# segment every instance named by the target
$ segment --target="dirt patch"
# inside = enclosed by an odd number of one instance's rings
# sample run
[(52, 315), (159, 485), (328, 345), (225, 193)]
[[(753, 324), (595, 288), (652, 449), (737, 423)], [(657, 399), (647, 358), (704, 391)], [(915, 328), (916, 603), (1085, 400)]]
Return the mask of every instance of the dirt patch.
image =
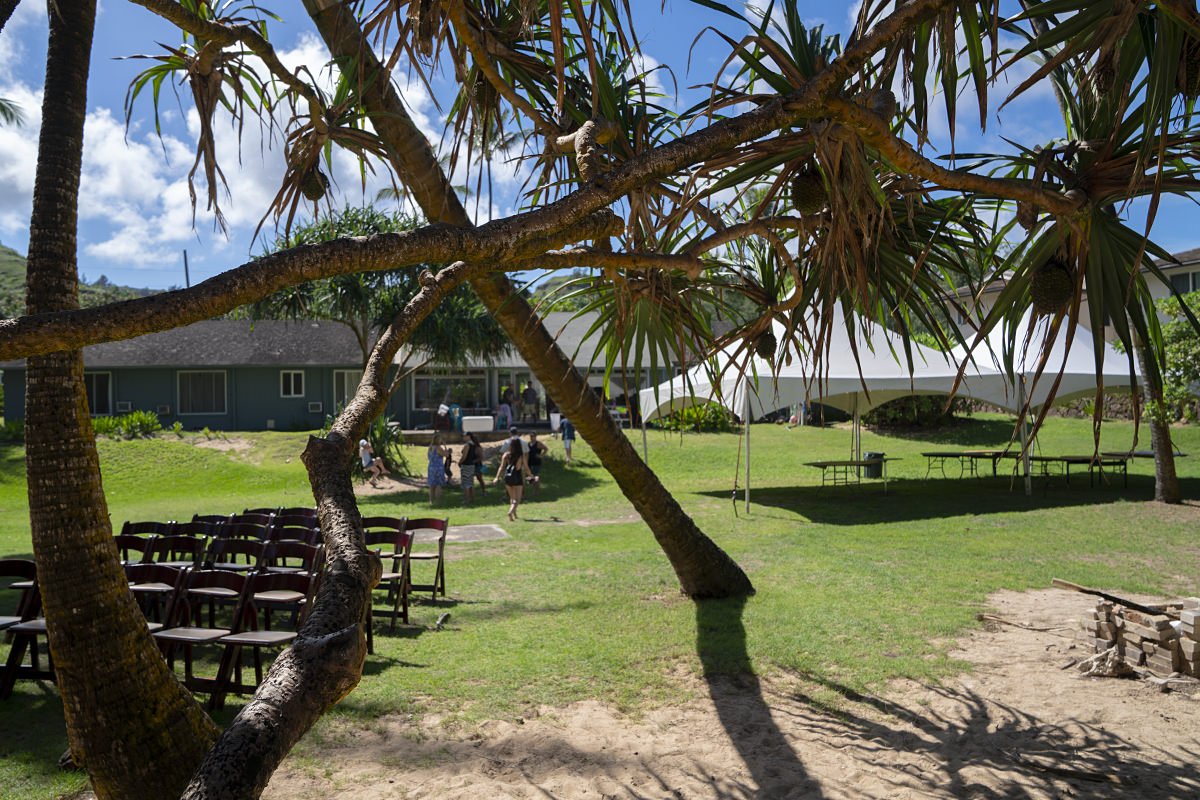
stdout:
[(220, 436), (212, 438), (193, 438), (189, 440), (194, 446), (226, 452), (242, 458), (248, 457), (253, 448), (253, 444), (247, 439), (235, 436)]
[(349, 732), (344, 742), (322, 748), (320, 768), (289, 762), (274, 777), (263, 798), (574, 798), (758, 800), (765, 798), (828, 799), (1024, 798), (1030, 800), (1070, 797), (1175, 800), (1200, 796), (1194, 757), (1200, 734), (1200, 699), (1191, 691), (1162, 692), (1140, 681), (1082, 678), (1068, 665), (1086, 655), (1075, 622), (1095, 598), (1056, 590), (999, 594), (991, 598), (996, 616), (1019, 625), (992, 622), (965, 638), (951, 655), (975, 665), (973, 671), (934, 687), (902, 681), (880, 697), (866, 697), (792, 677), (719, 679), (710, 683), (697, 676), (679, 676), (682, 702), (632, 719), (603, 704), (586, 700), (564, 708), (542, 708), (523, 719), (487, 722), (467, 731), (448, 732), (437, 715), (383, 717), (373, 726)]

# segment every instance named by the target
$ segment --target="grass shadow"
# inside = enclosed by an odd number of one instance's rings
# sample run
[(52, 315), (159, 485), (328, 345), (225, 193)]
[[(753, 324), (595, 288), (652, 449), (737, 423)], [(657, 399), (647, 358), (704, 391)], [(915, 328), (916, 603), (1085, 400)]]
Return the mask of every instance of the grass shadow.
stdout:
[[(949, 480), (889, 480), (887, 495), (883, 493), (882, 483), (874, 482), (848, 486), (768, 486), (751, 488), (750, 497), (752, 505), (782, 509), (799, 514), (813, 522), (847, 526), (1029, 511), (1045, 509), (1107, 505), (1118, 501), (1143, 502), (1153, 499), (1154, 481), (1152, 476), (1130, 475), (1127, 489), (1119, 476), (1106, 485), (1088, 486), (1086, 476), (1072, 476), (1072, 483), (1066, 484), (1062, 476), (1034, 477), (1032, 495), (1025, 496), (1021, 479), (1011, 485), (1007, 477)], [(1200, 496), (1200, 478), (1180, 478), (1181, 493), (1186, 497)], [(697, 494), (722, 500), (730, 498), (728, 491), (710, 491)], [(740, 491), (735, 501), (743, 503)]]

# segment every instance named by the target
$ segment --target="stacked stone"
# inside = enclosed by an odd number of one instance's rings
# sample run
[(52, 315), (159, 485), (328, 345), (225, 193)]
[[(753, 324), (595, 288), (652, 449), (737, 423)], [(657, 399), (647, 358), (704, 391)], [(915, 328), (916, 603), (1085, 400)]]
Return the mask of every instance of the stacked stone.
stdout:
[(1083, 629), (1093, 638), (1094, 652), (1099, 653), (1104, 652), (1116, 646), (1120, 652), (1120, 630), (1123, 624), (1119, 615), (1114, 612), (1114, 603), (1107, 601), (1100, 601), (1093, 610), (1086, 612), (1081, 622)]
[(1176, 673), (1200, 677), (1200, 598), (1189, 598), (1162, 606), (1165, 613), (1151, 614), (1138, 611), (1107, 601), (1100, 602), (1094, 609), (1086, 613), (1082, 621), (1083, 627), (1090, 636), (1095, 652), (1100, 653), (1115, 647), (1125, 663), (1164, 676)]
[(1180, 646), (1181, 672), (1195, 676), (1200, 678), (1200, 610), (1194, 607), (1181, 609), (1180, 616)]

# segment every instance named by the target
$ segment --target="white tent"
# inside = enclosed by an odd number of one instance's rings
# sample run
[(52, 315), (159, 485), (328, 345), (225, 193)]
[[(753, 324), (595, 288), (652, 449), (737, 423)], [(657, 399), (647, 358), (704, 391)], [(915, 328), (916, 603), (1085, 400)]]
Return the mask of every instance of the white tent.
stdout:
[[(946, 354), (911, 342), (912, 371), (908, 366), (901, 338), (879, 325), (867, 335), (855, 324), (853, 345), (844, 325), (834, 322), (827, 351), (814, 354), (792, 352), (792, 362), (773, 375), (770, 362), (756, 356), (742, 372), (732, 367), (730, 351), (718, 352), (714, 363), (720, 375), (720, 393), (702, 364), (695, 366), (684, 376), (639, 392), (643, 420), (653, 420), (695, 403), (717, 401), (749, 421), (774, 410), (799, 403), (818, 402), (850, 412), (855, 418), (852, 453), (855, 460), (862, 460), (858, 415), (886, 402), (909, 395), (950, 394), (967, 351), (959, 347)], [(1015, 381), (1010, 381), (1001, 365), (1006, 336), (1000, 327), (974, 349), (956, 393), (1019, 413), (1028, 390), (1032, 410), (1043, 406), (1061, 368), (1063, 372), (1055, 401), (1073, 399), (1094, 392), (1097, 384), (1093, 336), (1085, 329), (1077, 326), (1068, 349), (1065, 330), (1061, 330), (1048, 355), (1042, 375), (1035, 378), (1048, 320), (1037, 320), (1030, 329), (1028, 314), (1017, 330), (1029, 331), (1031, 346), (1024, 353), (1018, 340), (1014, 360)], [(1128, 387), (1131, 382), (1127, 359), (1106, 344), (1099, 374), (1105, 387)], [(787, 343), (782, 324), (773, 328), (778, 342)], [(747, 435), (747, 499), (749, 487), (749, 459)], [(784, 343), (775, 358), (782, 361)], [(1028, 485), (1029, 465), (1024, 465)]]
[[(971, 353), (980, 369), (1000, 377), (973, 385), (965, 395), (1018, 413), (1024, 404), (1019, 377), (1023, 376), (1030, 409), (1036, 411), (1043, 406), (1061, 370), (1063, 374), (1054, 398), (1056, 403), (1094, 394), (1100, 380), (1106, 388), (1122, 387), (1126, 390), (1132, 385), (1129, 360), (1110, 344), (1104, 343), (1098, 376), (1095, 355), (1095, 339), (1089, 331), (1081, 326), (1076, 327), (1068, 349), (1065, 321), (1047, 355), (1042, 375), (1036, 376), (1043, 344), (1049, 325), (1049, 318), (1032, 319), (1028, 311), (1016, 328), (1016, 339), (1009, 345), (1003, 326), (997, 326), (982, 343), (972, 349)], [(1007, 349), (1013, 349), (1013, 380), (1008, 379), (1001, 355)], [(966, 350), (960, 347), (950, 351), (955, 362), (966, 358)]]
[[(782, 366), (776, 376), (769, 361), (755, 356), (743, 372), (731, 365), (732, 357), (728, 351), (717, 354), (714, 362), (720, 374), (720, 394), (702, 365), (695, 366), (687, 373), (696, 398), (687, 391), (684, 375), (639, 393), (643, 418), (653, 420), (697, 402), (719, 401), (733, 412), (751, 420), (777, 409), (803, 402), (818, 402), (851, 413), (864, 412), (891, 400), (915, 394), (948, 394), (957, 376), (958, 364), (944, 353), (911, 342), (913, 370), (909, 370), (902, 339), (881, 326), (875, 326), (869, 336), (856, 326), (852, 340), (844, 325), (834, 323), (826, 351), (817, 353), (797, 352), (787, 347), (784, 327), (777, 322), (773, 330), (781, 346), (776, 358), (782, 362), (785, 349), (791, 353), (791, 363)], [(984, 365), (968, 373), (965, 383), (973, 385), (985, 375), (999, 376), (997, 371)], [(988, 379), (999, 386), (998, 376)]]

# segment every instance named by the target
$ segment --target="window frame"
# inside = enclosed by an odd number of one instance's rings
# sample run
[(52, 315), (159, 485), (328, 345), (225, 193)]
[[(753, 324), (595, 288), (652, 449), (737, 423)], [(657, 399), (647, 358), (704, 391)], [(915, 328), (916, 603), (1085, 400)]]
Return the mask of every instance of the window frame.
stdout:
[[(228, 383), (226, 370), (177, 370), (176, 389), (177, 389), (176, 402), (177, 416), (202, 416), (207, 415), (211, 416), (218, 415), (223, 416), (228, 414)], [(183, 375), (192, 375), (194, 374), (208, 374), (221, 376), (221, 411), (184, 411), (182, 384)]]
[[(362, 381), (363, 369), (333, 369), (333, 404), (335, 409), (342, 409), (353, 397), (358, 385)], [(345, 381), (345, 375), (354, 375), (353, 387), (346, 386)], [(345, 395), (340, 401), (338, 397), (340, 387)]]
[(409, 393), (410, 407), (415, 410), (421, 410), (435, 412), (441, 401), (431, 406), (418, 405), (418, 383), (422, 381), (434, 380), (467, 381), (480, 382), (481, 390), (478, 397), (485, 405), (477, 407), (471, 405), (471, 408), (489, 407), (488, 394), (489, 383), (487, 371), (483, 369), (475, 369), (469, 368), (451, 373), (438, 373), (418, 372), (412, 376)]
[[(286, 369), (280, 371), (280, 397), (293, 399), (298, 398), (303, 398), (306, 396), (305, 377), (304, 370)], [(298, 375), (300, 387), (297, 392), (295, 385)]]
[[(85, 393), (88, 401), (89, 415), (93, 417), (104, 416), (109, 416), (113, 415), (112, 384), (112, 372), (105, 370), (85, 371), (84, 376)], [(96, 376), (104, 376), (106, 380), (105, 402), (106, 410), (98, 410), (93, 395), (94, 391), (89, 391), (89, 382), (94, 387)]]

